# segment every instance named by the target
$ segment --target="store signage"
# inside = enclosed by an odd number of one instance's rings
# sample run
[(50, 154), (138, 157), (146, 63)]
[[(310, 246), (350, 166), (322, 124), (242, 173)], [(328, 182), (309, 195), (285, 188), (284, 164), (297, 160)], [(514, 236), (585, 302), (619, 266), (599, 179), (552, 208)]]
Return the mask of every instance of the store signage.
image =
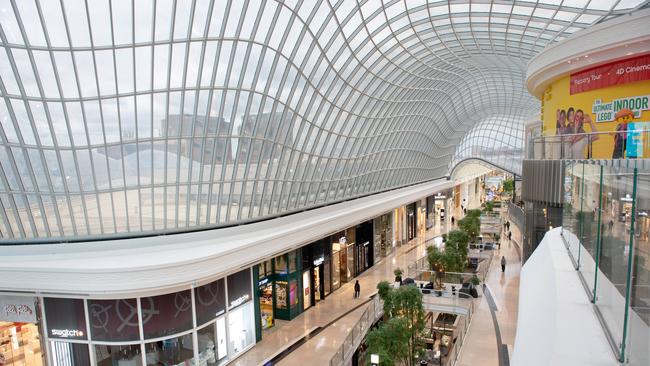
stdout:
[(269, 281), (269, 279), (267, 278), (265, 278), (263, 279), (258, 282), (258, 286), (262, 286), (268, 283)]
[(5, 297), (0, 297), (0, 321), (14, 322), (35, 323), (37, 322), (36, 313), (36, 299), (32, 297), (7, 296)]
[(324, 257), (321, 257), (313, 261), (313, 265), (316, 266), (317, 266), (321, 265), (324, 261)]
[(242, 304), (249, 300), (250, 298), (249, 294), (245, 294), (230, 302), (230, 308), (233, 308)]
[(608, 122), (616, 120), (616, 114), (623, 109), (630, 109), (633, 113), (633, 118), (641, 118), (643, 110), (644, 111), (650, 110), (650, 95), (644, 95), (640, 96), (635, 96), (615, 99), (610, 102), (604, 102), (600, 99), (595, 100), (592, 106), (592, 112), (595, 116), (596, 122)]
[(650, 54), (645, 55), (603, 65), (593, 68), (572, 74), (570, 78), (570, 95), (592, 90), (646, 80), (650, 80)]
[(67, 338), (80, 338), (84, 336), (84, 332), (80, 330), (72, 329), (52, 329), (51, 328), (50, 333), (52, 337)]
[(446, 196), (444, 195), (439, 195), (435, 196), (436, 201), (437, 200), (440, 199), (446, 199)]
[(633, 200), (629, 194), (626, 194), (625, 197), (621, 197), (621, 199), (619, 200), (626, 202), (632, 202)]

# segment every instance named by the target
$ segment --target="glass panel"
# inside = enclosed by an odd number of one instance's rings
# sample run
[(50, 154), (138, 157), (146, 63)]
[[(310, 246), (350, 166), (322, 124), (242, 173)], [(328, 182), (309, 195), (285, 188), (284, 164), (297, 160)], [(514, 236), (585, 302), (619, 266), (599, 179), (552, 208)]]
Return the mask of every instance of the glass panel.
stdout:
[(228, 307), (233, 308), (238, 306), (252, 298), (251, 285), (252, 287), (252, 278), (250, 269), (246, 269), (227, 277), (228, 295)]
[(192, 311), (190, 291), (186, 290), (175, 293), (151, 297), (145, 297), (141, 299), (141, 307), (145, 339), (162, 337), (168, 335), (181, 332), (192, 328)]
[(192, 333), (190, 333), (179, 337), (171, 338), (156, 342), (145, 344), (146, 365), (156, 366), (161, 365), (175, 365), (183, 363), (187, 361), (187, 364), (190, 364), (189, 360), (193, 359), (193, 346)]
[(599, 264), (599, 273), (597, 281), (597, 305), (603, 317), (608, 330), (616, 343), (620, 345), (622, 341), (623, 323), (625, 315), (625, 298), (627, 274), (629, 269), (628, 260), (630, 245), (630, 227), (632, 219), (632, 205), (633, 171), (609, 166), (605, 166), (603, 172), (603, 203), (602, 222), (606, 224), (602, 237), (602, 246)]
[(580, 254), (580, 267), (579, 269), (593, 294), (594, 275), (595, 271), (598, 227), (598, 221), (600, 182), (600, 166), (588, 164), (590, 165), (583, 165), (584, 172), (581, 195), (582, 207), (578, 215), (582, 223), (582, 233), (580, 234), (582, 246)]
[(95, 345), (95, 355), (98, 366), (129, 365), (141, 365), (141, 349), (140, 344), (136, 344), (132, 345), (121, 345), (117, 346), (107, 345)]
[(49, 338), (73, 339), (82, 340), (87, 339), (84, 306), (83, 300), (79, 299), (49, 298), (44, 298), (44, 304)]
[(246, 304), (229, 313), (228, 315), (229, 341), (229, 352), (232, 358), (233, 357), (254, 343), (254, 332), (255, 332), (252, 319), (253, 319), (253, 305), (251, 301)]
[(88, 311), (91, 328), (91, 333), (93, 341), (130, 341), (140, 339), (139, 331), (137, 303), (136, 299), (118, 299), (116, 300), (88, 300)]
[(225, 329), (225, 317), (221, 317), (221, 318), (209, 325), (197, 331), (198, 341), (199, 361), (199, 365), (206, 365), (211, 366), (224, 364), (227, 359), (227, 349)]
[(225, 290), (224, 279), (220, 279), (213, 282), (202, 286), (195, 289), (195, 302), (197, 322), (198, 325), (205, 324), (225, 312)]
[(50, 348), (52, 355), (52, 363), (55, 365), (90, 365), (89, 349), (87, 344), (73, 343), (58, 341), (50, 341)]

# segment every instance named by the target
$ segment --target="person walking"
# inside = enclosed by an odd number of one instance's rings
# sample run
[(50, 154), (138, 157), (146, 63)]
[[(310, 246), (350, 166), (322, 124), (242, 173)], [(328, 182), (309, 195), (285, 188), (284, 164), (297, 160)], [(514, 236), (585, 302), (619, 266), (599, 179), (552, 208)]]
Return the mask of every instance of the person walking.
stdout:
[(502, 272), (505, 272), (506, 262), (506, 260), (505, 256), (502, 256), (501, 260), (501, 264)]
[(510, 230), (508, 233), (508, 240), (511, 241), (512, 239), (512, 233)]
[(357, 279), (354, 285), (354, 298), (359, 298), (360, 294), (360, 285), (358, 280)]
[(453, 227), (455, 220), (454, 216), (453, 215), (451, 218), (451, 223)]

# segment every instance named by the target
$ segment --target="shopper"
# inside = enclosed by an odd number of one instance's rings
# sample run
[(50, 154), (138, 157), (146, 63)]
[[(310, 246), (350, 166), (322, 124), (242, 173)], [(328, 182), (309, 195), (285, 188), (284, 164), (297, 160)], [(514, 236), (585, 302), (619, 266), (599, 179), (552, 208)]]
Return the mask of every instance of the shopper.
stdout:
[(506, 262), (505, 256), (502, 256), (501, 260), (501, 264), (502, 272), (505, 272)]
[(358, 280), (357, 279), (354, 285), (354, 298), (359, 298), (360, 294), (360, 285)]
[(452, 227), (454, 225), (455, 221), (455, 219), (453, 215), (451, 218)]
[(512, 232), (508, 232), (508, 240), (511, 241), (512, 239)]

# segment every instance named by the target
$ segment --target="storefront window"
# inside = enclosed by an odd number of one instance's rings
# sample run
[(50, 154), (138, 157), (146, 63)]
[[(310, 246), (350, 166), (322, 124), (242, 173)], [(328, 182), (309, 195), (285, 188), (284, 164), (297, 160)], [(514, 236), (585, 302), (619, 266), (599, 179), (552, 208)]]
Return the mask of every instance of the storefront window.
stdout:
[(289, 293), (290, 305), (292, 308), (298, 305), (299, 300), (298, 295), (298, 284), (296, 280), (291, 280), (290, 282), (289, 289)]
[(340, 251), (337, 251), (332, 253), (332, 264), (331, 287), (331, 291), (334, 291), (340, 287)]
[(230, 311), (228, 315), (228, 321), (230, 345), (229, 350), (230, 354), (233, 356), (241, 352), (254, 343), (254, 330), (252, 322), (253, 312), (252, 302), (248, 302), (234, 310)]
[(194, 292), (196, 312), (197, 325), (201, 325), (213, 320), (224, 313), (226, 308), (225, 289), (224, 279), (220, 279), (210, 283), (196, 288)]
[(349, 282), (354, 276), (355, 272), (355, 265), (354, 244), (347, 246), (347, 262), (346, 271), (344, 274), (345, 278), (345, 282)]
[(141, 303), (144, 332), (145, 339), (158, 338), (182, 332), (192, 328), (192, 310), (191, 295), (189, 290), (152, 297), (145, 297), (141, 299)]
[(273, 274), (272, 267), (272, 260), (268, 260), (258, 265), (258, 275), (259, 279), (261, 279), (270, 275)]
[(45, 311), (48, 329), (49, 338), (84, 340), (88, 338), (86, 332), (86, 326), (84, 304), (83, 300), (79, 299), (53, 298), (44, 298)]
[(266, 329), (270, 328), (274, 325), (273, 308), (273, 282), (268, 281), (259, 287), (260, 309), (260, 314), (261, 328)]
[(130, 341), (139, 340), (140, 336), (139, 331), (137, 299), (119, 299), (117, 300), (87, 300), (88, 310), (92, 339), (98, 341)]
[(133, 345), (95, 345), (95, 355), (98, 366), (127, 365), (141, 365), (142, 363), (140, 343)]
[(219, 365), (225, 363), (227, 354), (227, 348), (225, 332), (225, 317), (222, 317), (217, 321), (202, 328), (197, 331), (199, 358), (199, 365)]
[(0, 321), (0, 361), (4, 356), (4, 361), (6, 365), (18, 365), (39, 366), (43, 365), (43, 360), (42, 353), (44, 350), (40, 345), (38, 325), (30, 323), (17, 323)]
[(305, 310), (311, 306), (311, 296), (310, 275), (310, 271), (308, 270), (303, 272), (302, 276), (303, 298), (303, 310)]
[(296, 253), (297, 252), (293, 251), (289, 253), (288, 252), (288, 257), (289, 273), (292, 273), (296, 271)]
[(145, 344), (146, 365), (158, 366), (159, 365), (174, 365), (191, 360), (194, 356), (192, 334), (189, 333), (182, 336), (167, 339), (160, 341)]
[(327, 296), (330, 294), (331, 284), (331, 262), (332, 261), (328, 260), (324, 262), (323, 270), (323, 274), (324, 280), (323, 279), (324, 287), (324, 295)]
[(287, 309), (287, 282), (283, 281), (276, 281), (275, 283), (276, 295), (276, 308), (279, 309)]
[(281, 255), (275, 258), (274, 257), (275, 273), (278, 274), (286, 274), (287, 272), (287, 266), (286, 255)]
[(52, 355), (52, 365), (90, 365), (89, 350), (87, 344), (73, 343), (62, 341), (51, 341), (50, 343)]
[(252, 284), (251, 269), (247, 269), (242, 271), (241, 271), (227, 277), (228, 295), (228, 300), (229, 308), (234, 308), (252, 299), (252, 293), (251, 288)]

